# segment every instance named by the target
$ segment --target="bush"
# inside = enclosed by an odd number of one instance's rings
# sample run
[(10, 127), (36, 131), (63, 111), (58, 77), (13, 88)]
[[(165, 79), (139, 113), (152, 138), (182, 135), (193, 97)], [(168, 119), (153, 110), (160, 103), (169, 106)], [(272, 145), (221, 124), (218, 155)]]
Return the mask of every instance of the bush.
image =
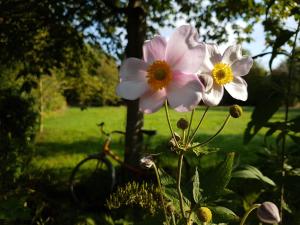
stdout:
[(0, 116), (0, 167), (0, 191), (6, 191), (10, 189), (22, 172), (28, 163), (30, 159), (32, 151), (32, 145), (35, 135), (35, 129), (37, 114), (34, 109), (34, 102), (33, 98), (23, 96), (20, 91), (10, 88), (6, 89), (0, 89), (0, 109), (1, 107)]

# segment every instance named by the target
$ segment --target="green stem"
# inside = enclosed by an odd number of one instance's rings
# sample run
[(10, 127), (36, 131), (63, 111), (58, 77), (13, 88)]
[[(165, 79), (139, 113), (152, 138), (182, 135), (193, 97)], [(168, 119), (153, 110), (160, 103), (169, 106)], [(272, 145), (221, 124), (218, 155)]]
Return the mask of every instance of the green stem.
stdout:
[(166, 207), (164, 202), (163, 193), (163, 192), (161, 184), (160, 178), (157, 167), (156, 166), (154, 162), (153, 167), (155, 171), (157, 180), (160, 193), (160, 196), (163, 207), (164, 214), (167, 225), (169, 225), (169, 221), (168, 220)]
[(183, 203), (183, 195), (181, 191), (181, 184), (182, 168), (183, 156), (183, 152), (181, 152), (179, 156), (178, 162), (177, 175), (177, 191), (179, 196), (180, 206), (181, 213), (183, 217), (184, 219), (185, 217), (185, 215)]
[(198, 124), (196, 128), (191, 136), (190, 140), (186, 143), (189, 143), (185, 146), (187, 146), (192, 143), (194, 136), (195, 138), (196, 133), (200, 126), (209, 108), (209, 106), (207, 106)]
[[(296, 46), (298, 35), (300, 28), (300, 21), (299, 21), (295, 36), (294, 43), (293, 41), (293, 46), (290, 58), (289, 67), (288, 78), (287, 87), (287, 91), (285, 99), (285, 117), (284, 121), (286, 125), (288, 121), (289, 111), (289, 99), (291, 92), (292, 86), (293, 71), (294, 61)], [(283, 140), (282, 139), (281, 158), (281, 176), (280, 205), (280, 215), (282, 219), (283, 217), (283, 208), (284, 202), (285, 188), (284, 184), (285, 172), (284, 166), (286, 158), (286, 150), (285, 152), (286, 146), (286, 133), (284, 133)]]
[(187, 131), (183, 130), (182, 135), (183, 138), (181, 139), (183, 139), (182, 144), (185, 145), (186, 143), (186, 139), (187, 141), (186, 137), (187, 139), (186, 132)]
[(229, 120), (230, 116), (231, 118), (230, 114), (229, 114), (222, 125), (220, 129), (211, 137), (207, 140), (194, 146), (190, 148), (187, 149), (192, 149), (197, 147), (205, 145), (214, 139), (223, 129)]
[(254, 210), (260, 207), (260, 204), (254, 204), (245, 214), (242, 219), (240, 223), (240, 225), (244, 225), (245, 222), (250, 213)]
[(170, 122), (170, 118), (168, 108), (167, 102), (166, 100), (164, 105), (165, 109), (165, 112), (169, 128), (172, 136), (174, 140), (177, 147), (178, 149), (179, 147), (179, 145), (175, 136), (174, 131), (172, 127)]
[(187, 141), (189, 138), (190, 132), (192, 124), (194, 114), (195, 110), (196, 109), (193, 109), (191, 115), (188, 128), (187, 137)]
[(176, 221), (175, 216), (173, 212), (171, 212), (172, 221), (173, 225), (176, 225)]

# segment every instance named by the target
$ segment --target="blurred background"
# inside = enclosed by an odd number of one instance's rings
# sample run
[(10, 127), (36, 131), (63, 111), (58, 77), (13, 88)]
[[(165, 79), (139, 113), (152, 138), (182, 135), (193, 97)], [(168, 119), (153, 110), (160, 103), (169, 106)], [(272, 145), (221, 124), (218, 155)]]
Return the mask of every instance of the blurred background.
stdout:
[[(235, 177), (229, 187), (236, 192), (232, 208), (238, 213), (243, 213), (252, 203), (269, 199), (279, 204), (287, 224), (300, 225), (300, 198), (299, 194), (300, 182), (299, 132), (300, 128), (299, 106), (300, 88), (300, 57), (299, 38), (300, 11), (299, 2), (294, 0), (192, 0), (188, 1), (170, 0), (59, 0), (0, 0), (0, 224), (147, 224), (142, 214), (135, 219), (129, 209), (112, 211), (102, 207), (83, 209), (74, 204), (69, 191), (68, 180), (71, 172), (78, 162), (89, 154), (99, 152), (104, 138), (95, 124), (104, 121), (108, 130), (126, 130), (126, 138), (114, 137), (112, 148), (128, 162), (139, 152), (140, 128), (157, 130), (157, 134), (147, 143), (150, 153), (167, 151), (165, 144), (170, 138), (163, 110), (153, 115), (142, 115), (138, 110), (138, 101), (125, 101), (116, 96), (115, 89), (119, 81), (118, 69), (123, 59), (130, 57), (142, 58), (142, 43), (157, 34), (169, 37), (175, 27), (184, 24), (191, 24), (198, 29), (201, 41), (219, 44), (223, 51), (230, 44), (241, 43), (245, 54), (253, 56), (254, 64), (250, 72), (245, 78), (248, 84), (249, 99), (245, 102), (236, 101), (226, 93), (219, 107), (215, 107), (210, 110), (197, 138), (204, 139), (215, 133), (225, 118), (229, 105), (238, 104), (244, 106), (244, 114), (240, 119), (232, 120), (220, 136), (207, 147), (213, 151), (218, 149), (218, 154), (198, 160), (191, 157), (190, 163), (205, 168), (218, 163), (221, 155), (233, 151), (238, 152), (236, 166), (250, 164), (256, 166), (275, 182), (276, 186), (261, 183), (258, 179), (250, 180), (245, 177), (245, 186), (241, 185)], [(170, 170), (176, 166), (176, 159), (165, 154), (159, 160), (161, 166)], [(181, 117), (188, 119), (190, 115), (171, 112), (173, 124)], [(196, 112), (199, 119), (205, 107), (200, 105)], [(124, 157), (124, 148), (129, 153)], [(254, 218), (253, 224), (259, 224)]]

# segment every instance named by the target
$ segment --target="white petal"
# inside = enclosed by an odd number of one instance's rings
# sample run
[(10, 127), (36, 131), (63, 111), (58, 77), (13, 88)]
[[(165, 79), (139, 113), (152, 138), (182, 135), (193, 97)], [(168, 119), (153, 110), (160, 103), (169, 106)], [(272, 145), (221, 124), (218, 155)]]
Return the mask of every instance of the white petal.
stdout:
[(140, 98), (139, 103), (140, 111), (144, 112), (145, 113), (153, 113), (160, 109), (164, 103), (166, 99), (166, 93), (165, 89), (160, 90), (156, 91), (155, 92), (151, 90), (146, 93)]
[(121, 66), (120, 71), (120, 75), (121, 81), (124, 80), (142, 80), (146, 81), (146, 76), (148, 65), (147, 63), (140, 59), (134, 58), (127, 58)]
[(117, 95), (125, 99), (130, 100), (135, 100), (142, 96), (149, 88), (147, 83), (143, 81), (137, 80), (124, 80), (126, 81), (121, 81), (119, 85), (117, 86), (116, 91)]
[(143, 53), (144, 59), (147, 63), (151, 64), (152, 63), (156, 60), (165, 60), (165, 56), (166, 46), (167, 45), (166, 41), (164, 37), (157, 35), (159, 36), (156, 36), (151, 40), (145, 42), (143, 46)]
[(205, 74), (201, 74), (198, 76), (203, 85), (204, 85), (205, 91), (209, 91), (212, 88), (213, 84), (213, 79), (211, 75)]
[(247, 87), (247, 83), (246, 82), (243, 78), (239, 77), (234, 77), (233, 81), (229, 83), (224, 85), (225, 88), (232, 97), (239, 100), (246, 101), (248, 97)]
[(252, 57), (246, 56), (241, 59), (235, 61), (231, 66), (233, 73), (234, 76), (243, 76), (249, 73), (250, 70), (253, 64), (253, 60)]
[(211, 62), (213, 65), (217, 63), (221, 62), (222, 58), (222, 55), (221, 55), (217, 45), (215, 44), (206, 44), (207, 53), (205, 54), (207, 54), (206, 58), (208, 58)]
[(180, 112), (190, 111), (198, 105), (201, 99), (202, 94), (201, 93), (204, 89), (203, 85), (202, 84), (196, 75), (192, 74), (185, 74), (177, 72), (176, 74), (173, 74), (173, 79), (170, 84), (167, 88), (167, 95), (168, 101), (171, 107)]
[(175, 31), (170, 38), (167, 44), (166, 53), (166, 60), (172, 68), (172, 70), (176, 70), (181, 71), (188, 74), (195, 73), (199, 70), (204, 58), (205, 54), (205, 47), (204, 43), (198, 42), (198, 34), (195, 28), (189, 25), (183, 25), (175, 30)]
[(212, 88), (207, 92), (204, 92), (203, 95), (203, 101), (205, 104), (206, 105), (211, 106), (215, 106), (219, 104), (222, 98), (224, 93), (224, 87), (216, 84), (214, 84)]
[(241, 46), (239, 45), (231, 45), (233, 46), (229, 46), (224, 52), (222, 58), (222, 62), (228, 64), (228, 65), (232, 65), (235, 61), (242, 58)]

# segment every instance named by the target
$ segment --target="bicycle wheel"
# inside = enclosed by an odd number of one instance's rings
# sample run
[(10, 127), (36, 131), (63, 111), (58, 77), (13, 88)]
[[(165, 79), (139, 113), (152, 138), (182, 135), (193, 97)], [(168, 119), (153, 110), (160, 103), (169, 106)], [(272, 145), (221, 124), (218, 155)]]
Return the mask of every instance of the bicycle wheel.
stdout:
[(83, 207), (102, 207), (104, 204), (106, 199), (111, 192), (115, 183), (115, 172), (114, 168), (111, 163), (107, 158), (98, 155), (94, 155), (86, 158), (79, 162), (73, 170), (70, 177), (70, 189), (72, 196), (76, 203)]

